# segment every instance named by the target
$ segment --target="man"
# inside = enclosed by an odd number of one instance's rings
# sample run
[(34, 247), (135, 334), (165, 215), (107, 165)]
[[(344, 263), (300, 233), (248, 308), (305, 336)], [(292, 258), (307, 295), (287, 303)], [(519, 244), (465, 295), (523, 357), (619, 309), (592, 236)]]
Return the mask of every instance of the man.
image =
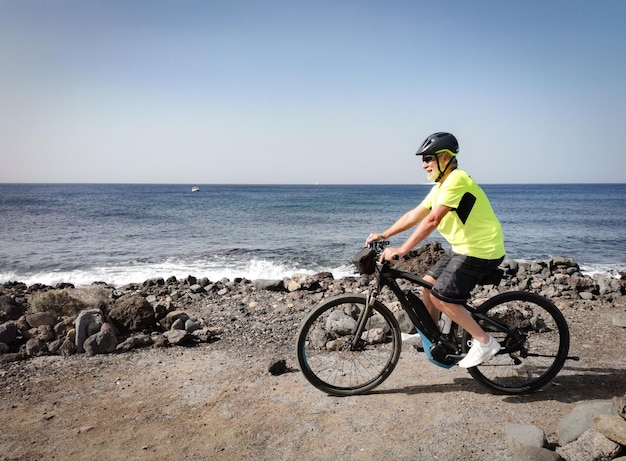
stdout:
[(472, 335), (473, 339), (469, 353), (457, 364), (464, 368), (474, 367), (496, 354), (501, 346), (493, 337), (485, 332), (462, 305), (469, 297), (471, 291), (483, 275), (490, 272), (500, 264), (505, 254), (502, 228), (484, 192), (467, 173), (459, 169), (456, 157), (460, 148), (455, 137), (449, 133), (439, 132), (427, 137), (415, 155), (422, 156), (422, 166), (429, 178), (436, 183), (424, 200), (415, 208), (407, 212), (384, 232), (370, 234), (366, 242), (390, 237), (418, 225), (401, 247), (385, 249), (381, 256), (381, 261), (402, 257), (431, 234), (436, 229), (452, 246), (427, 273), (423, 278), (433, 284), (432, 290), (424, 290), (423, 300), (435, 322), (439, 320), (440, 312), (445, 314)]

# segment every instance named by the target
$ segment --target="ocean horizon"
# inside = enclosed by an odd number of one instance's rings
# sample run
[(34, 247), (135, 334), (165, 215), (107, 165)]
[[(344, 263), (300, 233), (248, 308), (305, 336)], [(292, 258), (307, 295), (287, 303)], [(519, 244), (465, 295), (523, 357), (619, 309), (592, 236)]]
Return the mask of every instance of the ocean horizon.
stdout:
[[(85, 285), (98, 281), (119, 285), (160, 277), (192, 275), (212, 279), (244, 277), (249, 279), (289, 277), (294, 274), (330, 271), (337, 278), (355, 274), (348, 260), (362, 247), (368, 233), (383, 230), (402, 214), (419, 203), (433, 184), (216, 184), (0, 183), (0, 283), (14, 281), (52, 285), (63, 282)], [(624, 251), (626, 239), (622, 224), (626, 221), (626, 184), (569, 183), (537, 184), (482, 184), (503, 226), (508, 258), (528, 262), (559, 256), (573, 258), (587, 273), (604, 272), (616, 275), (626, 270)], [(391, 238), (392, 245), (400, 245), (407, 234)], [(435, 232), (427, 241), (446, 242)]]

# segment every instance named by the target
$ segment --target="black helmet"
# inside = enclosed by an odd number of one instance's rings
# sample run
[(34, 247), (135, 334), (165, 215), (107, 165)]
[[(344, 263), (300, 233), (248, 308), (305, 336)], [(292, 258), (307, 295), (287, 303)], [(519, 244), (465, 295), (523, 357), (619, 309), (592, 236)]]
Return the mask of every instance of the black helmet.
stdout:
[(457, 140), (452, 134), (444, 132), (437, 132), (427, 137), (418, 150), (416, 155), (434, 155), (442, 152), (443, 151), (448, 151), (455, 156), (459, 151), (459, 145)]

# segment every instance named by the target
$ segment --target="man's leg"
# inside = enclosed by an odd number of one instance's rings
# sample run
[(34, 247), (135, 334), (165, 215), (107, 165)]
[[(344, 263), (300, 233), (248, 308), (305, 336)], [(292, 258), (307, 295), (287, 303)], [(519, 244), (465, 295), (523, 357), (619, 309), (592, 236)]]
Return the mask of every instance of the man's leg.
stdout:
[(490, 335), (486, 333), (474, 319), (471, 314), (464, 306), (442, 301), (431, 294), (431, 300), (435, 306), (468, 332), (472, 336), (473, 340), (472, 345), (466, 356), (462, 360), (458, 362), (458, 366), (462, 368), (470, 368), (479, 365), (497, 353), (501, 347), (499, 343)]
[[(444, 313), (456, 323), (462, 327), (467, 331), (475, 338), (481, 342), (485, 343), (489, 342), (489, 337), (473, 318), (469, 312), (461, 305), (445, 302), (435, 297), (429, 289), (423, 288), (423, 301), (435, 323), (438, 323), (440, 312)], [(437, 281), (431, 275), (425, 275), (423, 279), (433, 284)]]
[(470, 259), (461, 255), (452, 255), (438, 275), (433, 271), (429, 281), (436, 280), (434, 287), (436, 294), (431, 291), (425, 290), (425, 302), (432, 316), (437, 311), (444, 313), (471, 335), (473, 339), (471, 347), (467, 354), (457, 365), (463, 368), (470, 368), (478, 365), (497, 353), (501, 346), (492, 336), (486, 333), (474, 319), (471, 314), (458, 300), (466, 299), (477, 282), (479, 274), (484, 270), (481, 266), (496, 264), (491, 262), (482, 263), (474, 258)]
[[(430, 289), (423, 288), (423, 293), (422, 300), (434, 321), (436, 325), (439, 320), (440, 311), (435, 305), (431, 299), (436, 299), (432, 294)], [(431, 275), (426, 275), (422, 278), (426, 281), (434, 285), (436, 281)]]
[(456, 323), (462, 327), (476, 339), (485, 344), (489, 342), (490, 338), (488, 334), (484, 331), (471, 315), (470, 312), (461, 305), (445, 302), (437, 298), (428, 290), (429, 302), (424, 301), (427, 306), (430, 304), (437, 310), (444, 313)]

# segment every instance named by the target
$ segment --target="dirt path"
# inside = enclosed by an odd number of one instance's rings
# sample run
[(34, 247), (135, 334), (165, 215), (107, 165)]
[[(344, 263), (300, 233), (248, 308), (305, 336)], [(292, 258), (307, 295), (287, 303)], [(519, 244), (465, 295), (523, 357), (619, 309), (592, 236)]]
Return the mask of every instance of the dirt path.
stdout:
[[(558, 444), (557, 423), (580, 401), (609, 398), (626, 393), (626, 361), (623, 356), (626, 329), (609, 326), (612, 310), (596, 310), (569, 319), (572, 336), (572, 355), (580, 355), (581, 361), (569, 361), (554, 383), (531, 396), (511, 397), (491, 394), (460, 368), (445, 370), (429, 364), (423, 354), (406, 347), (398, 366), (386, 383), (369, 395), (345, 398), (330, 397), (313, 388), (295, 367), (292, 353), (284, 351), (291, 371), (276, 377), (266, 371), (271, 357), (262, 351), (232, 351), (226, 341), (191, 348), (152, 349), (105, 356), (40, 357), (26, 362), (2, 365), (0, 369), (0, 460), (70, 459), (87, 460), (232, 460), (288, 460), (292, 459), (343, 460), (395, 459), (400, 460), (460, 460), (511, 459), (503, 426), (509, 422), (533, 424), (544, 430), (550, 443)], [(590, 331), (585, 328), (591, 324), (599, 326)]]

